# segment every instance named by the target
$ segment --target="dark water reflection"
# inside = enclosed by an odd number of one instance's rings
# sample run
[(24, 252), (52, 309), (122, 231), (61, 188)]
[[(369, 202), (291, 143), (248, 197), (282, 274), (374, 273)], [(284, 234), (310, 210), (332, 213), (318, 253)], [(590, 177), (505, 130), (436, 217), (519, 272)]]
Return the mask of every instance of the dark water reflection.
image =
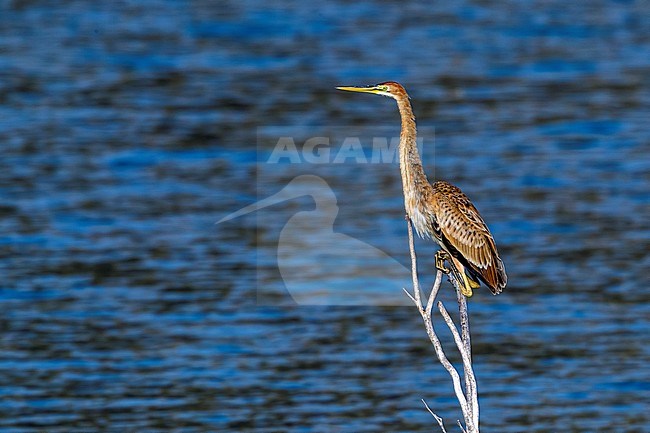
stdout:
[[(339, 200), (335, 230), (372, 245), (407, 265), (398, 169), (387, 164), (262, 165), (281, 129), (298, 138), (354, 130), (371, 137), (387, 125), (395, 135), (397, 118), (393, 104), (377, 98), (336, 94), (334, 85), (400, 80), (410, 89), (423, 136), (436, 141), (423, 152), (428, 170), (461, 186), (475, 201), (490, 224), (507, 263), (511, 284), (501, 297), (489, 297), (482, 289), (472, 301), (476, 368), (480, 382), (483, 431), (503, 432), (650, 431), (648, 351), (649, 190), (650, 26), (643, 2), (518, 2), (450, 4), (257, 2), (180, 2), (151, 0), (136, 2), (0, 2), (0, 273), (0, 394), (0, 430), (25, 432), (128, 431), (374, 432), (379, 431), (432, 431), (432, 418), (419, 406), (421, 397), (446, 418), (450, 431), (458, 414), (447, 375), (436, 363), (411, 308), (295, 306), (286, 290), (275, 259), (281, 230), (295, 213), (315, 208), (312, 200), (303, 197), (215, 227), (215, 220), (264, 196), (275, 194), (297, 174), (311, 173), (325, 178)], [(385, 267), (382, 279), (371, 284), (360, 275), (337, 283), (355, 293), (369, 287), (379, 297), (391, 296), (409, 281), (401, 267)], [(288, 262), (297, 276), (314, 270), (313, 262)], [(324, 282), (312, 277), (309, 295), (316, 297)], [(423, 256), (434, 249), (421, 245)]]

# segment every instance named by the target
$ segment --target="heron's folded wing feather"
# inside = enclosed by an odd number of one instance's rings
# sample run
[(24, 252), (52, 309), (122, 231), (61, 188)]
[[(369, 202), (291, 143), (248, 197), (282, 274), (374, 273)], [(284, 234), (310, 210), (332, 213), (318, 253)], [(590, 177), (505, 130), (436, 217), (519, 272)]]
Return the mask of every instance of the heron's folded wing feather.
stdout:
[(500, 292), (505, 285), (506, 277), (503, 264), (497, 253), (495, 242), (487, 226), (477, 210), (466, 195), (458, 188), (445, 182), (437, 182), (434, 186), (434, 201), (436, 205), (436, 214), (437, 224), (443, 239), (454, 247), (468, 263), (473, 271), (477, 273), (483, 278), (493, 291)]

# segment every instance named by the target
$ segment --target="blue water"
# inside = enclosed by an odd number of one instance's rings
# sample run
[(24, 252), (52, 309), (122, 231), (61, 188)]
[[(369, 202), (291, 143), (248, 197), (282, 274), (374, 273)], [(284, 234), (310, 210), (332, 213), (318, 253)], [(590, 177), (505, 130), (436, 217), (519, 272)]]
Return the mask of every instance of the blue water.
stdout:
[[(423, 398), (445, 419), (450, 432), (460, 415), (447, 374), (438, 364), (417, 315), (400, 288), (411, 285), (399, 170), (394, 163), (361, 163), (354, 158), (334, 161), (345, 137), (357, 137), (370, 161), (373, 138), (399, 135), (395, 103), (382, 97), (338, 93), (333, 87), (398, 80), (408, 88), (418, 121), (424, 165), (430, 176), (454, 182), (472, 198), (490, 226), (508, 270), (509, 286), (497, 298), (480, 289), (470, 301), (475, 367), (479, 383), (482, 432), (650, 432), (649, 310), (650, 192), (650, 23), (644, 2), (439, 3), (367, 2), (186, 2), (147, 0), (132, 3), (0, 1), (0, 432), (148, 431), (328, 432), (430, 431), (438, 428), (419, 400)], [(329, 137), (331, 155), (321, 163), (267, 163), (281, 136), (292, 136), (299, 148), (311, 137)], [(215, 226), (223, 216), (282, 190), (301, 174), (312, 180), (291, 186), (277, 203)], [(418, 240), (422, 281), (431, 284), (433, 244)], [(435, 322), (452, 361), (459, 361), (443, 323)], [(455, 301), (447, 284), (440, 295), (451, 310)]]

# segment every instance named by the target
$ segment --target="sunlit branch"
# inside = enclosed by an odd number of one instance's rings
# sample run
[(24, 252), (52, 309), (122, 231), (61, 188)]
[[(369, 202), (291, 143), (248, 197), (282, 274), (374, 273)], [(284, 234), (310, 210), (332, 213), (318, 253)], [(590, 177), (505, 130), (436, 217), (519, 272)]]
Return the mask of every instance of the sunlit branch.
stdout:
[[(476, 381), (472, 367), (470, 335), (469, 330), (469, 318), (466, 299), (461, 292), (458, 283), (450, 273), (450, 280), (456, 289), (459, 307), (461, 332), (459, 332), (441, 301), (437, 303), (438, 309), (450, 330), (461, 356), (463, 364), (465, 385), (464, 390), (458, 372), (448, 359), (436, 334), (432, 322), (431, 313), (434, 301), (439, 291), (442, 279), (442, 271), (437, 271), (436, 278), (427, 301), (426, 308), (422, 303), (422, 295), (417, 274), (417, 264), (411, 220), (407, 217), (408, 234), (411, 259), (411, 266), (413, 285), (413, 295), (404, 289), (409, 298), (414, 302), (424, 322), (425, 328), (439, 361), (452, 377), (453, 388), (462, 411), (465, 427), (458, 421), (462, 431), (469, 433), (479, 433), (479, 412)], [(442, 419), (432, 411), (423, 400), (426, 408), (435, 418), (442, 431), (446, 433)]]

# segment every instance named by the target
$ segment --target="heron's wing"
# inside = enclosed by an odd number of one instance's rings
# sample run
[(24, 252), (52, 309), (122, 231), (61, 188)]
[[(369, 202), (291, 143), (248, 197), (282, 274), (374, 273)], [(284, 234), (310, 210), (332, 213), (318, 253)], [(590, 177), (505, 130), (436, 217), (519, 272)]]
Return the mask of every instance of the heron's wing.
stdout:
[(433, 186), (435, 211), (437, 227), (436, 228), (443, 241), (458, 251), (471, 270), (478, 275), (495, 294), (500, 293), (507, 283), (507, 278), (503, 263), (498, 254), (494, 240), (487, 226), (477, 210), (466, 195), (458, 188), (445, 182), (436, 182)]

